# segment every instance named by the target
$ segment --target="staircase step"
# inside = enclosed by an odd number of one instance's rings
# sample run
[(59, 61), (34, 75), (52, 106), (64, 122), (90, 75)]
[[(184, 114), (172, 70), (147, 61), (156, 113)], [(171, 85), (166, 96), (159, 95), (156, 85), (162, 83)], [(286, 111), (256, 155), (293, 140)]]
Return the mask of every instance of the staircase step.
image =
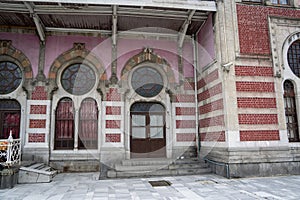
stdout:
[(126, 165), (115, 165), (115, 170), (118, 171), (150, 171), (162, 169), (167, 169), (168, 167), (167, 163), (166, 165), (132, 165), (134, 166)]
[(205, 168), (209, 167), (208, 164), (196, 163), (185, 163), (181, 164), (173, 164), (169, 165), (169, 169), (190, 169), (201, 168)]
[(198, 169), (186, 169), (168, 170), (164, 170), (146, 171), (115, 171), (109, 170), (107, 174), (107, 177), (110, 178), (120, 178), (139, 177), (159, 176), (168, 176), (185, 175), (200, 174), (204, 174), (211, 173), (211, 169), (209, 168), (202, 168)]
[(53, 171), (51, 167), (47, 166), (43, 163), (37, 163), (30, 166), (25, 167), (21, 167), (19, 171), (19, 175), (18, 182), (21, 183), (40, 183), (51, 182), (53, 178), (57, 173), (58, 172), (54, 170)]
[(167, 165), (171, 164), (174, 160), (175, 159), (171, 159), (151, 158), (144, 158), (140, 159), (136, 159), (124, 160), (122, 161), (122, 165), (127, 166), (140, 166), (142, 165), (146, 166), (151, 165)]
[(107, 170), (107, 178), (121, 178), (138, 177), (161, 176), (168, 176), (185, 175), (200, 174), (204, 174), (211, 173), (211, 169), (210, 169), (208, 164), (203, 161), (199, 161), (196, 157), (192, 158), (187, 158), (175, 160), (174, 159), (158, 158), (145, 158), (139, 159), (123, 160), (120, 164), (116, 164), (115, 169)]
[(35, 163), (35, 164), (28, 166), (28, 168), (37, 169), (44, 166), (44, 163)]

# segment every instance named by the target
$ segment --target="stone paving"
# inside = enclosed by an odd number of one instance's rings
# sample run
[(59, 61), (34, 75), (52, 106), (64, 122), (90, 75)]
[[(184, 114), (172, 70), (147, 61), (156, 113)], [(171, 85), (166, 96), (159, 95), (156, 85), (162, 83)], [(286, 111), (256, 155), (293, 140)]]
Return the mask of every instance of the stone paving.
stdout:
[[(161, 199), (166, 200), (195, 200), (210, 199), (214, 200), (225, 199), (276, 199), (300, 199), (300, 176), (283, 176), (259, 178), (227, 179), (213, 174), (205, 175), (182, 176), (170, 177), (135, 178), (129, 179), (118, 179), (98, 180), (99, 173), (63, 173), (57, 175), (51, 183), (29, 184), (17, 184), (13, 189), (8, 189), (0, 190), (0, 200), (63, 200), (67, 199), (76, 200), (117, 200), (122, 199), (145, 200)], [(172, 186), (160, 186), (152, 187), (148, 181), (166, 180), (170, 182)]]

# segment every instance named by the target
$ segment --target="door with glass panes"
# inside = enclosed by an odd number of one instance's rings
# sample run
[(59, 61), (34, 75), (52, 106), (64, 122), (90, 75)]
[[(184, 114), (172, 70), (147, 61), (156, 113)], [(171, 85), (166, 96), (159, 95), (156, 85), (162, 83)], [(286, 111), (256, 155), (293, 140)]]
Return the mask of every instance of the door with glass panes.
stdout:
[(142, 158), (165, 157), (166, 155), (166, 142), (165, 119), (165, 110), (162, 104), (156, 103), (136, 103), (132, 105), (130, 114), (131, 124), (130, 147), (131, 154), (131, 158)]

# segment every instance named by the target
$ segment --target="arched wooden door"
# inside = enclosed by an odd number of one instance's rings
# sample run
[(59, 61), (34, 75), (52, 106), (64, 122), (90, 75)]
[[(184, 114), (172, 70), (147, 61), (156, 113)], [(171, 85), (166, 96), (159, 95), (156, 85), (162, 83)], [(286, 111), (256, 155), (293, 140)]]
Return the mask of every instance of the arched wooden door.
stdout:
[(165, 110), (164, 106), (159, 103), (151, 102), (140, 102), (132, 105), (130, 111), (131, 126), (130, 143), (131, 158), (143, 158), (162, 157), (166, 157), (166, 137), (165, 114)]

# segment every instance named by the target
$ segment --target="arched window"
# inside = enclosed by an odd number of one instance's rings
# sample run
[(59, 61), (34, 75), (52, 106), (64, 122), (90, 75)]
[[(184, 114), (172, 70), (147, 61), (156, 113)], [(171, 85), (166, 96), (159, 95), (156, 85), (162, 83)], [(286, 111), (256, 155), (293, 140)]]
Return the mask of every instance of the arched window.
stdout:
[(20, 68), (15, 64), (11, 62), (1, 62), (0, 65), (0, 94), (8, 94), (12, 92), (16, 89), (18, 88), (22, 81), (22, 72)]
[(55, 149), (73, 149), (74, 147), (74, 108), (73, 101), (69, 98), (64, 98), (59, 101), (56, 111), (55, 116)]
[(300, 45), (300, 40), (296, 40), (296, 41), (292, 43), (288, 50), (288, 55), (287, 53), (289, 67), (290, 67), (293, 72), (296, 76), (300, 77)]
[(7, 139), (9, 136), (10, 131), (12, 131), (12, 134), (13, 138), (19, 138), (20, 129), (20, 125), (21, 113), (21, 107), (19, 103), (15, 100), (0, 100), (0, 139)]
[(296, 106), (295, 101), (295, 97), (294, 86), (292, 82), (288, 80), (287, 79), (284, 83), (284, 100), (285, 112), (287, 128), (288, 136), (290, 142), (298, 142), (299, 140), (298, 126), (297, 117)]
[(88, 66), (84, 64), (73, 64), (65, 69), (62, 74), (61, 78), (61, 82), (62, 86), (65, 90), (71, 94), (77, 95), (81, 95), (85, 94), (91, 90), (94, 86), (96, 81), (96, 76), (93, 70)]
[(145, 66), (137, 69), (133, 72), (131, 80), (131, 84), (136, 93), (144, 97), (153, 97), (159, 94), (163, 88), (164, 84), (163, 83), (163, 79), (160, 73), (155, 69), (151, 67)]
[(98, 141), (97, 135), (98, 127), (98, 113), (97, 104), (95, 100), (91, 98), (89, 98), (84, 100), (81, 104), (79, 116), (79, 128), (78, 139), (79, 143), (78, 145), (79, 149), (97, 149)]

